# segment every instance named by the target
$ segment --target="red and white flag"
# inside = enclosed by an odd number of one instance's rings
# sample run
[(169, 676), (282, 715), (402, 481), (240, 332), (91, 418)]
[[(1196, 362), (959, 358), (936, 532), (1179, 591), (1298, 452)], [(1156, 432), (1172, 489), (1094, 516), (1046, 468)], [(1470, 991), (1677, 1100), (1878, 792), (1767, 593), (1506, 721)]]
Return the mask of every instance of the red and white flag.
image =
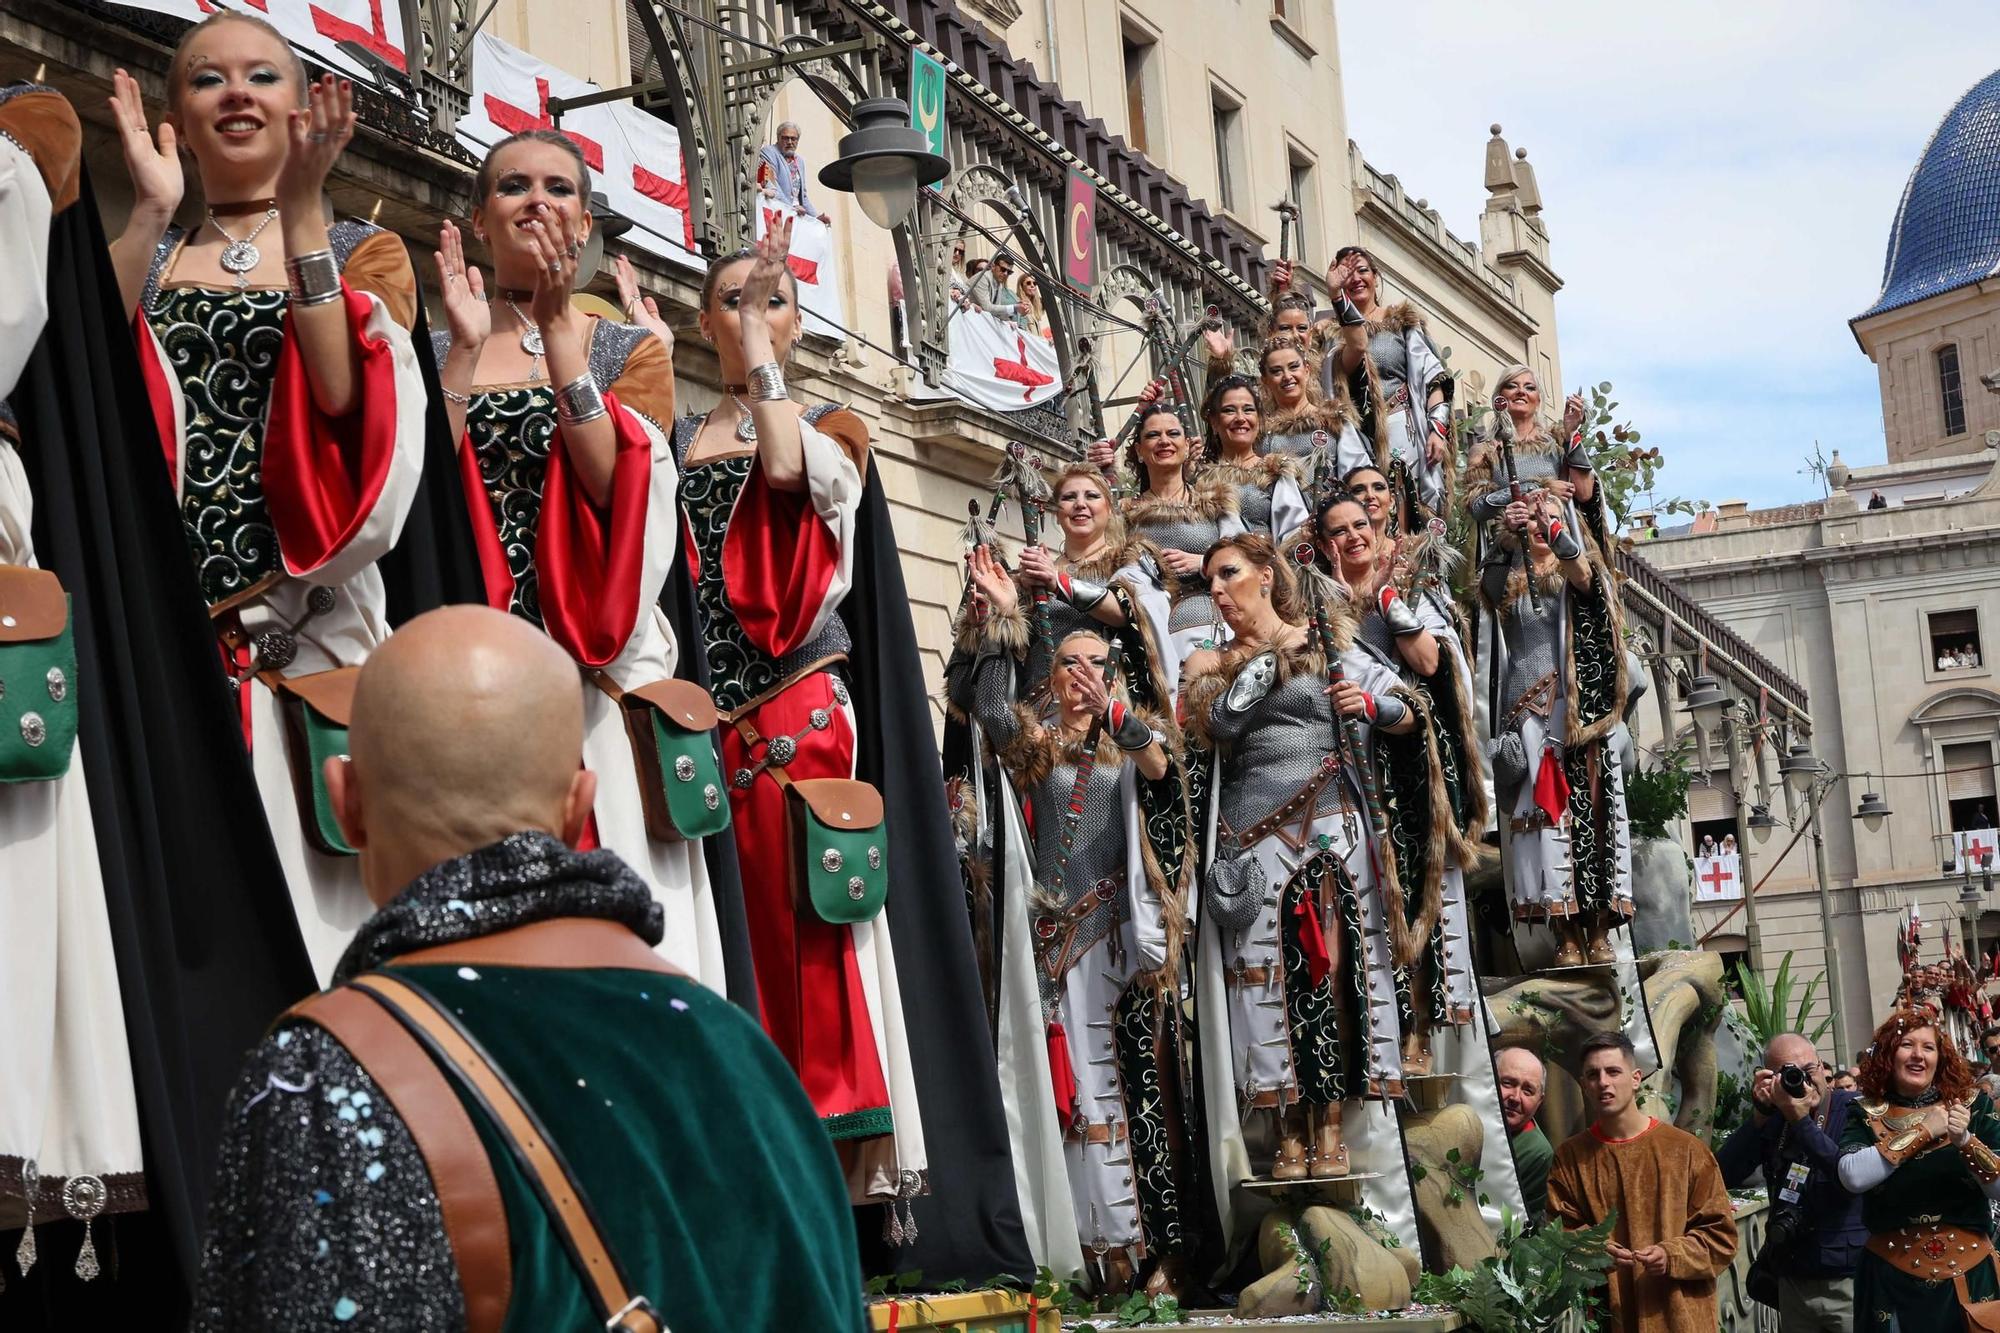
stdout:
[[(375, 73), (368, 65), (338, 50), (341, 42), (351, 42), (399, 72), (408, 73), (409, 63), (399, 0), (115, 0), (126, 7), (197, 21), (218, 12), (235, 11), (263, 18), (315, 61), (375, 83)], [(400, 94), (402, 86), (391, 82), (385, 87)]]
[(976, 308), (954, 312), (947, 326), (948, 354), (942, 385), (970, 401), (996, 411), (1017, 411), (1046, 402), (1061, 392), (1059, 364), (1053, 342)]
[(757, 196), (752, 203), (756, 211), (755, 234), (763, 238), (773, 221), (789, 216), (793, 219), (789, 265), (798, 282), (800, 300), (808, 330), (843, 339), (847, 334), (839, 326), (846, 323), (838, 286), (831, 226), (778, 201)]

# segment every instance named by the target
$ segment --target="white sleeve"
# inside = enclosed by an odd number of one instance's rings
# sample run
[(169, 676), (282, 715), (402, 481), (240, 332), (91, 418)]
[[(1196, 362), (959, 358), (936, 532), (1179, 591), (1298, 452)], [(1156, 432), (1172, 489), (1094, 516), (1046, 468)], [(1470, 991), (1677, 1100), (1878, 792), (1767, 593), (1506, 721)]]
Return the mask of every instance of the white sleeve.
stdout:
[(47, 321), (47, 267), (51, 200), (34, 159), (8, 139), (0, 138), (0, 256), (6, 256), (0, 263), (0, 398), (12, 393)]
[(1841, 1185), (1852, 1194), (1863, 1194), (1886, 1181), (1894, 1169), (1875, 1146), (1869, 1146), (1848, 1152), (1839, 1160), (1838, 1175)]

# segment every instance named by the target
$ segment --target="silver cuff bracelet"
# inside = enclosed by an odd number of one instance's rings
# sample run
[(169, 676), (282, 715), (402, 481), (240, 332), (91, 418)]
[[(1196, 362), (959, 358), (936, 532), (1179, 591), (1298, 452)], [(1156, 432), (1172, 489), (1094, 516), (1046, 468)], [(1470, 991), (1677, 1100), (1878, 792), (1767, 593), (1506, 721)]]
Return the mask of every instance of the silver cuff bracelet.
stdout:
[(559, 421), (566, 426), (578, 426), (605, 416), (607, 411), (602, 394), (592, 375), (586, 373), (557, 389), (556, 404)]
[(752, 402), (766, 402), (781, 401), (787, 398), (788, 394), (781, 366), (776, 362), (768, 362), (749, 370), (747, 378), (748, 396)]
[(340, 298), (342, 289), (339, 267), (332, 251), (327, 249), (287, 258), (285, 265), (291, 305), (307, 307), (329, 303)]

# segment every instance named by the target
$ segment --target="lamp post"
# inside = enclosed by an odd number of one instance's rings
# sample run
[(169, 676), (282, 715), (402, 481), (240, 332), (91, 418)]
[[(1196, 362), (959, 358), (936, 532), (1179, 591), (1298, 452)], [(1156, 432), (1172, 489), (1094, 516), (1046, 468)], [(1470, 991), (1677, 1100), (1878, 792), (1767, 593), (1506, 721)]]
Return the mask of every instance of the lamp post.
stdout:
[(1762, 975), (1761, 935), (1749, 872), (1749, 849), (1753, 837), (1748, 801), (1737, 791), (1738, 773), (1742, 765), (1741, 732), (1735, 721), (1730, 699), (1714, 677), (1702, 673), (1692, 681), (1686, 707), (1695, 725), (1705, 737), (1712, 735), (1718, 726), (1723, 729), (1728, 755), (1730, 785), (1735, 808), (1736, 840), (1739, 851), (1739, 874), (1742, 881), (1746, 944), (1752, 970)]

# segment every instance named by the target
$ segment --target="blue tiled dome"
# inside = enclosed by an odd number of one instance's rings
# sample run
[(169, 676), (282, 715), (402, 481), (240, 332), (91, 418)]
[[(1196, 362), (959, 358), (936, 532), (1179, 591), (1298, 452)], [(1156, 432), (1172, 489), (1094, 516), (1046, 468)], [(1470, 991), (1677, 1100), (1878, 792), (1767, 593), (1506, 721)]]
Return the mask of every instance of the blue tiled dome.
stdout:
[(1995, 71), (1970, 89), (1944, 117), (1909, 178), (1889, 236), (1882, 290), (1876, 302), (1856, 319), (1862, 319), (1974, 283), (1994, 273), (2000, 262), (2000, 71)]

